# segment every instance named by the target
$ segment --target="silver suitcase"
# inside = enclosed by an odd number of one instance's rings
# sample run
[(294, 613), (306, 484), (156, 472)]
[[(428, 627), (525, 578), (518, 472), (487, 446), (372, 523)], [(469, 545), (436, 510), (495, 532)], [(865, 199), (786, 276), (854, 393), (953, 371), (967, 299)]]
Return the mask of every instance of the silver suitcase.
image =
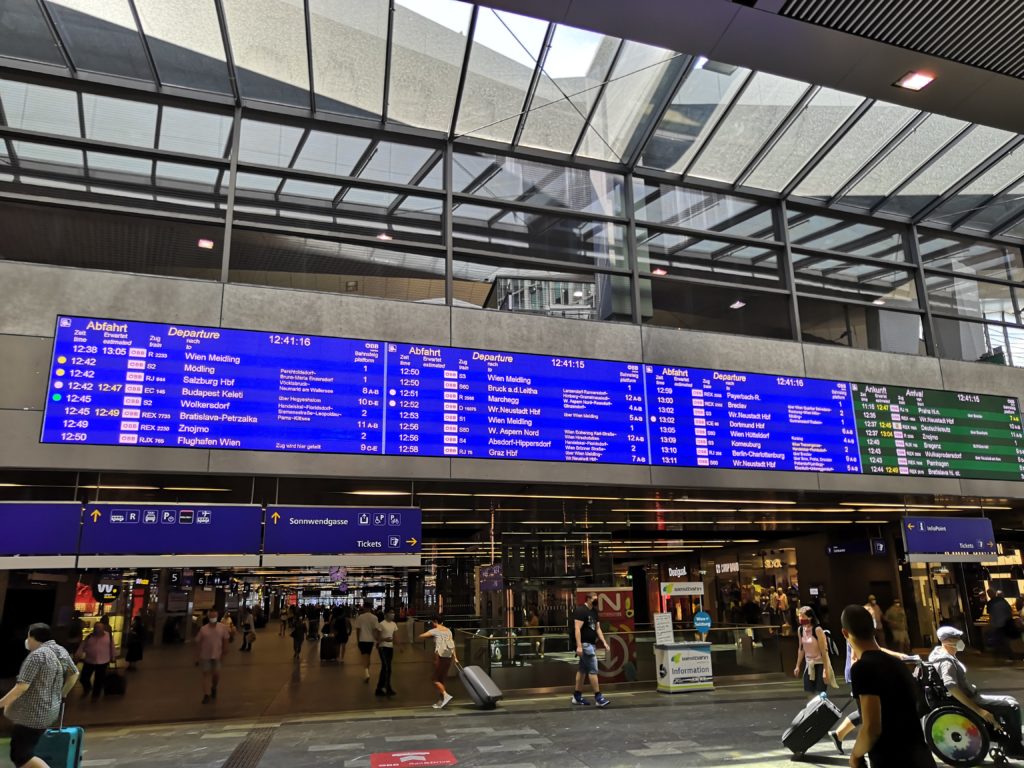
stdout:
[(494, 709), (503, 697), (502, 691), (482, 668), (478, 666), (463, 667), (459, 664), (459, 677), (471, 699), (479, 706), (486, 709)]

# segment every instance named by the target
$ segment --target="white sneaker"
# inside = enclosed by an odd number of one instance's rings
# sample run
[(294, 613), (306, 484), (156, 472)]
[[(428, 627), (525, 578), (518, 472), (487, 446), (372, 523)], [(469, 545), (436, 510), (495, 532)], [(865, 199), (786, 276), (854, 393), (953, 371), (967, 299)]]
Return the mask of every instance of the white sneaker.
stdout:
[(442, 709), (447, 706), (447, 705), (454, 697), (450, 694), (446, 693), (440, 702), (438, 708)]
[(433, 709), (439, 709), (442, 707), (442, 703), (440, 699), (439, 701), (438, 701), (431, 705)]

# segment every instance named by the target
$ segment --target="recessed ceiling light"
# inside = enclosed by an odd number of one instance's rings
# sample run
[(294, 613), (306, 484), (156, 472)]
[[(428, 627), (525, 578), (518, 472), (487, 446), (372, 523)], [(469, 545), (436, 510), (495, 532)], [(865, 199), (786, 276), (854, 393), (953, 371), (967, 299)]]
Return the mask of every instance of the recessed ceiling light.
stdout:
[(142, 490), (157, 491), (161, 488), (157, 486), (138, 485), (81, 485), (80, 488), (94, 490), (94, 489), (105, 490)]
[(894, 86), (913, 91), (920, 91), (930, 84), (936, 78), (932, 74), (924, 72), (909, 72), (893, 84)]
[(876, 298), (872, 303), (879, 306), (883, 305), (886, 303), (884, 299), (880, 298)]
[(389, 241), (393, 240), (393, 236), (386, 231), (378, 234), (376, 239), (383, 241)]
[(741, 300), (737, 300), (730, 304), (730, 309), (736, 310), (744, 308), (747, 303)]
[(204, 238), (197, 241), (197, 247), (204, 249), (211, 250), (215, 248), (215, 243), (213, 240)]
[(663, 276), (668, 274), (667, 270), (657, 267), (651, 270), (651, 274), (657, 276)]
[(694, 64), (694, 69), (697, 70), (703, 69), (708, 62), (708, 58), (702, 55), (698, 56)]
[(584, 292), (582, 290), (578, 290), (573, 293), (574, 298), (581, 298), (584, 296)]
[(228, 492), (233, 489), (228, 488), (206, 487), (191, 487), (183, 486), (179, 487), (171, 486), (166, 486), (162, 489), (166, 491), (191, 492)]
[(405, 491), (385, 490), (358, 490), (356, 491), (339, 492), (346, 495), (367, 496), (378, 496), (382, 497), (391, 496), (407, 496), (411, 494)]

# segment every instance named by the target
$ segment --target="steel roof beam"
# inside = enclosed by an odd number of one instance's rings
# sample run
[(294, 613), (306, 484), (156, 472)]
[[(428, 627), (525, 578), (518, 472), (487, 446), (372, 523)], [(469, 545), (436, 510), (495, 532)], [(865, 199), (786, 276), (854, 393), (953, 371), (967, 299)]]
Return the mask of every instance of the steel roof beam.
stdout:
[[(694, 71), (697, 58), (693, 56), (687, 56), (686, 60), (673, 80), (671, 85), (662, 96), (657, 106), (652, 110), (650, 122), (643, 134), (636, 144), (627, 154), (623, 161), (630, 170), (634, 169), (647, 146), (652, 139), (672, 104), (676, 96), (690, 74)], [(624, 40), (619, 51), (625, 46)], [(613, 70), (609, 69), (609, 76)]]
[(551, 47), (556, 25), (553, 21), (548, 26), (530, 83), (524, 101), (523, 107), (516, 126), (511, 143), (513, 148), (517, 147), (521, 138), (544, 67)]
[(593, 103), (588, 113), (584, 116), (569, 95), (562, 94), (573, 109), (584, 117), (584, 123), (574, 144), (571, 154), (573, 160), (577, 157), (583, 145), (586, 135), (589, 130), (601, 104), (612, 74), (621, 57), (626, 44), (626, 40), (620, 40), (605, 75), (604, 79), (599, 87)]
[(479, 12), (479, 5), (473, 5), (467, 35), (467, 40), (463, 58), (449, 132), (449, 141), (456, 136), (457, 125), (467, 79), (473, 43)]

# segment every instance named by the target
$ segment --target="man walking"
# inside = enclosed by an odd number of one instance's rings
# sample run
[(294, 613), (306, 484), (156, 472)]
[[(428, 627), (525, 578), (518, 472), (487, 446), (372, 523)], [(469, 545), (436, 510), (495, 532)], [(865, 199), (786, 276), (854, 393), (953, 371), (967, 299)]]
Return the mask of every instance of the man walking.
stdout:
[(850, 668), (852, 695), (857, 698), (862, 725), (850, 757), (850, 768), (863, 768), (865, 756), (870, 756), (871, 768), (935, 768), (935, 762), (926, 743), (917, 714), (917, 695), (914, 681), (904, 663), (881, 650), (877, 644), (874, 617), (864, 606), (851, 605), (844, 610), (841, 619), (843, 635), (852, 646), (852, 653), (859, 660)]
[(391, 685), (392, 670), (394, 653), (399, 641), (397, 636), (398, 626), (394, 619), (394, 611), (389, 609), (384, 613), (384, 620), (379, 623), (376, 632), (378, 650), (381, 662), (381, 669), (377, 684), (376, 691), (376, 696), (392, 696), (396, 695)]
[(575, 682), (575, 689), (572, 700), (573, 705), (587, 706), (591, 703), (582, 697), (583, 687), (588, 678), (595, 697), (594, 702), (598, 707), (606, 707), (610, 702), (600, 691), (596, 645), (599, 640), (605, 650), (610, 650), (601, 628), (598, 613), (598, 594), (592, 593), (587, 596), (587, 603), (576, 608), (573, 617), (573, 625), (575, 644), (575, 652), (579, 659)]
[(863, 606), (870, 614), (873, 619), (875, 639), (879, 645), (885, 645), (884, 629), (883, 625), (884, 615), (875, 595), (872, 594), (868, 596), (868, 602)]
[(372, 610), (372, 603), (365, 602), (354, 623), (354, 628), (357, 634), (357, 642), (364, 664), (364, 683), (368, 683), (370, 679), (370, 669), (372, 653), (376, 643), (376, 633), (379, 622)]
[(24, 646), (29, 652), (20, 669), (15, 686), (0, 701), (0, 708), (14, 725), (10, 743), (10, 761), (18, 768), (49, 768), (43, 760), (35, 756), (37, 745), (45, 730), (53, 725), (60, 715), (61, 702), (77, 682), (78, 672), (74, 662), (65, 649), (54, 642), (51, 628), (44, 623), (30, 625)]
[(196, 663), (200, 668), (202, 675), (203, 698), (202, 703), (208, 703), (217, 697), (218, 688), (223, 656), (227, 652), (230, 639), (230, 633), (226, 626), (219, 622), (219, 612), (215, 608), (208, 611), (208, 621), (199, 631), (196, 638), (196, 649), (195, 653)]
[(884, 619), (892, 635), (892, 644), (895, 649), (903, 653), (910, 652), (910, 642), (908, 628), (907, 616), (900, 600), (896, 599), (890, 607), (884, 612)]

